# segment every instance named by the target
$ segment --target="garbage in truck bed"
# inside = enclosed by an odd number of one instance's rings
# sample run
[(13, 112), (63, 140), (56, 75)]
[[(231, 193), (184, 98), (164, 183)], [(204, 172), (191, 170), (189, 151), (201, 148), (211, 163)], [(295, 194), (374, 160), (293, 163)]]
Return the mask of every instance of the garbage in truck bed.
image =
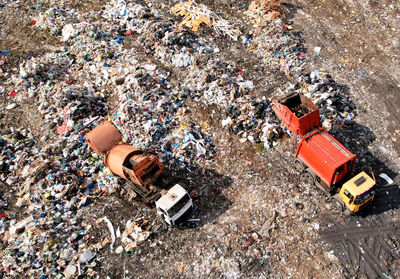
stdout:
[(304, 136), (309, 132), (321, 126), (321, 123), (318, 108), (308, 99), (302, 95), (297, 93), (293, 93), (284, 97), (280, 99), (272, 99), (273, 106), (273, 110), (277, 115), (286, 125), (290, 131), (299, 136)]

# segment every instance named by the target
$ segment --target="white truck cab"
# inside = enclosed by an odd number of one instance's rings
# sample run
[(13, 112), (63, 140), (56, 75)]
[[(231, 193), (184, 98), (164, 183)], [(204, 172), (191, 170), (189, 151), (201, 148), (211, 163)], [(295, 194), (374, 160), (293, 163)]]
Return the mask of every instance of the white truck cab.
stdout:
[(168, 224), (172, 226), (176, 225), (181, 217), (182, 217), (191, 211), (193, 207), (193, 203), (191, 198), (187, 192), (183, 187), (177, 184), (170, 189), (159, 199), (155, 202), (156, 206), (157, 212), (164, 221)]

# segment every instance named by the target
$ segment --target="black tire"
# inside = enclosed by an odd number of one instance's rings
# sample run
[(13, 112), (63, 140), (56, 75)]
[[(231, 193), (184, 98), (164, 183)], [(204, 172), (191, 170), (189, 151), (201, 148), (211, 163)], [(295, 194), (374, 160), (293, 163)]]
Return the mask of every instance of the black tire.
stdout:
[(315, 178), (313, 174), (308, 170), (304, 172), (301, 176), (301, 180), (304, 184), (308, 184), (313, 185), (315, 184)]
[(344, 203), (340, 201), (336, 198), (331, 199), (333, 200), (333, 203), (336, 208), (341, 212), (344, 212), (345, 211), (345, 207)]
[(303, 173), (305, 168), (305, 167), (303, 162), (296, 158), (294, 161), (294, 166), (295, 168), (298, 172)]

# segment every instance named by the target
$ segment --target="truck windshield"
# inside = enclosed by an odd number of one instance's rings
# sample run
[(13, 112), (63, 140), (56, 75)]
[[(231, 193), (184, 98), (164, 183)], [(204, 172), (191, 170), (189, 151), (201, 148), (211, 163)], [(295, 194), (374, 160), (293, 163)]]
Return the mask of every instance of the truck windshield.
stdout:
[(374, 195), (374, 190), (369, 190), (368, 192), (363, 194), (364, 195), (357, 196), (354, 202), (356, 205), (361, 204), (372, 196)]
[(190, 201), (190, 198), (188, 194), (185, 194), (180, 200), (171, 207), (168, 211), (168, 215), (171, 217), (175, 215), (181, 209)]

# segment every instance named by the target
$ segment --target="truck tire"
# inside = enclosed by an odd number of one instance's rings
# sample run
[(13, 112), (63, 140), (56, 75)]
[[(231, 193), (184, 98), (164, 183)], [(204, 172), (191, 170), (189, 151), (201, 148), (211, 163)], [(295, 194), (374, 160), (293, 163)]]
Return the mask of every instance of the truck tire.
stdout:
[(299, 159), (297, 157), (294, 161), (294, 165), (296, 170), (301, 173), (303, 173), (305, 168), (305, 167), (304, 163)]
[(306, 170), (301, 176), (301, 180), (303, 183), (308, 184), (314, 185), (315, 183), (315, 179), (314, 175), (310, 170)]
[(332, 201), (335, 207), (341, 212), (345, 211), (345, 206), (342, 200), (340, 200), (340, 197), (336, 195), (334, 197), (333, 195)]

